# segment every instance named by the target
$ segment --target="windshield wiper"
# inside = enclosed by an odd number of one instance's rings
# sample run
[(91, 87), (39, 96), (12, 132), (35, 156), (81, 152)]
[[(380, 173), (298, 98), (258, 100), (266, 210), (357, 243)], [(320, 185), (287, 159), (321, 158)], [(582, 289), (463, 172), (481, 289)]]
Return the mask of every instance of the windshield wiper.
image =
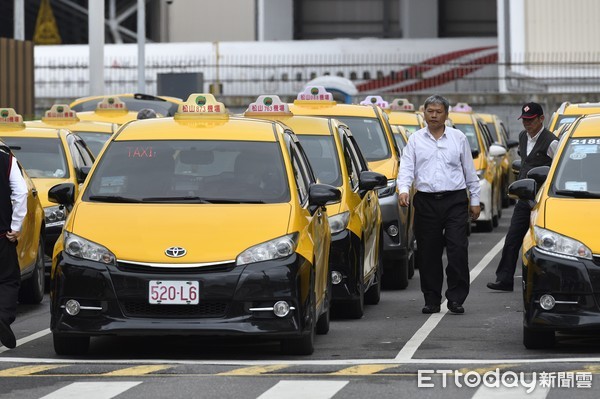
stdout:
[(195, 196), (184, 196), (180, 197), (148, 197), (141, 200), (144, 202), (194, 202), (202, 204), (238, 204), (242, 203), (261, 204), (266, 202), (259, 200), (244, 200), (236, 199), (214, 198), (206, 198)]
[(600, 198), (600, 193), (586, 191), (572, 190), (556, 190), (554, 194), (568, 196), (575, 198)]
[(106, 202), (123, 203), (137, 203), (142, 202), (138, 199), (120, 196), (97, 195), (95, 195), (89, 197), (89, 200), (96, 201)]

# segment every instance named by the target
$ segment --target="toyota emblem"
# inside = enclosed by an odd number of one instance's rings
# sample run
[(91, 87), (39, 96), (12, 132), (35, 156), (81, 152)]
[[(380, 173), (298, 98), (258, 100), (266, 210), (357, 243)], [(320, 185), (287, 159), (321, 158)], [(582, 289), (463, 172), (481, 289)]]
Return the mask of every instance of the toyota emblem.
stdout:
[(185, 248), (175, 246), (171, 247), (170, 247), (165, 250), (165, 254), (170, 257), (177, 258), (185, 256), (187, 252)]

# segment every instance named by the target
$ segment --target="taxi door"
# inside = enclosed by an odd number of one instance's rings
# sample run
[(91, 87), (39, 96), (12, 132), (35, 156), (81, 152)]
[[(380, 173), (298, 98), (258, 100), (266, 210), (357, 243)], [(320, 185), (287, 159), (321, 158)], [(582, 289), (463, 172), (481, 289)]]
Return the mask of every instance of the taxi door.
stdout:
[(289, 142), (290, 157), (296, 183), (300, 197), (300, 202), (305, 210), (307, 215), (309, 236), (311, 237), (313, 246), (315, 278), (315, 289), (317, 310), (322, 305), (327, 293), (327, 288), (329, 273), (329, 266), (330, 234), (329, 225), (327, 221), (327, 215), (324, 208), (319, 208), (312, 216), (308, 210), (308, 193), (310, 185), (316, 183), (316, 179), (311, 168), (307, 157), (301, 148), (297, 145), (295, 141), (291, 140)]

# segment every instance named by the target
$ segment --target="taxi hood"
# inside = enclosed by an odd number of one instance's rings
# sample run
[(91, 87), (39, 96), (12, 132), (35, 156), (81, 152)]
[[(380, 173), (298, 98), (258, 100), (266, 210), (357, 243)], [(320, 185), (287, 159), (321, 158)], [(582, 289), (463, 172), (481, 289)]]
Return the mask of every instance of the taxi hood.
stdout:
[[(72, 216), (72, 232), (77, 235), (106, 247), (120, 260), (137, 262), (176, 263), (186, 264), (191, 263), (218, 262), (235, 260), (239, 253), (250, 247), (288, 233), (291, 206), (287, 203), (277, 204), (182, 204), (120, 204), (79, 202)], [(181, 258), (166, 257), (165, 250), (171, 247), (182, 247), (188, 252)]]
[(55, 178), (32, 178), (32, 182), (33, 181), (38, 192), (38, 197), (43, 208), (51, 206), (57, 206), (60, 204), (53, 203), (48, 200), (48, 193), (49, 189), (58, 184), (71, 182), (71, 179)]
[(384, 175), (388, 180), (392, 180), (397, 178), (398, 172), (398, 163), (394, 161), (394, 158), (387, 158), (387, 159), (376, 161), (368, 161), (369, 168), (373, 171)]
[(585, 244), (595, 253), (600, 252), (600, 235), (597, 234), (597, 226), (600, 225), (600, 200), (592, 199), (553, 198), (546, 199), (544, 213), (545, 219), (543, 227), (550, 230), (577, 240)]

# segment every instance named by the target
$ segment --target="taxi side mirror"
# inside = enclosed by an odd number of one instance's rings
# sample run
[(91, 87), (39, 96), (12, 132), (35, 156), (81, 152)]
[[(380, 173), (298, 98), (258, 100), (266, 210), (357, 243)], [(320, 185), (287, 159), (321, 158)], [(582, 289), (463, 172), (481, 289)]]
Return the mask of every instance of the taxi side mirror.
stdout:
[(540, 167), (535, 167), (528, 171), (527, 176), (527, 178), (530, 178), (536, 181), (538, 187), (542, 185), (546, 180), (547, 177), (549, 173), (550, 167), (548, 166), (538, 166)]
[(479, 150), (472, 150), (471, 153), (473, 159), (476, 159), (479, 155)]
[(537, 184), (535, 180), (530, 178), (526, 178), (513, 182), (508, 188), (508, 194), (510, 198), (530, 201), (534, 201), (537, 190)]
[(379, 173), (372, 171), (361, 171), (359, 178), (359, 193), (362, 198), (365, 195), (367, 191), (387, 187), (387, 177)]
[(84, 182), (88, 175), (91, 169), (91, 167), (89, 166), (82, 166), (82, 167), (76, 170), (76, 172), (77, 182), (81, 184), (82, 183)]
[(511, 167), (513, 173), (517, 176), (519, 175), (521, 169), (522, 161), (519, 159), (513, 161)]
[(48, 192), (48, 200), (51, 202), (60, 204), (65, 206), (70, 212), (72, 208), (75, 201), (75, 185), (72, 183), (61, 183), (50, 188)]
[(309, 211), (312, 215), (319, 208), (329, 204), (339, 202), (341, 198), (341, 194), (340, 190), (332, 186), (327, 184), (317, 183), (310, 185), (308, 192), (309, 200)]
[(506, 150), (503, 146), (496, 144), (492, 144), (489, 148), (489, 152), (492, 157), (501, 157), (505, 155), (507, 151)]

